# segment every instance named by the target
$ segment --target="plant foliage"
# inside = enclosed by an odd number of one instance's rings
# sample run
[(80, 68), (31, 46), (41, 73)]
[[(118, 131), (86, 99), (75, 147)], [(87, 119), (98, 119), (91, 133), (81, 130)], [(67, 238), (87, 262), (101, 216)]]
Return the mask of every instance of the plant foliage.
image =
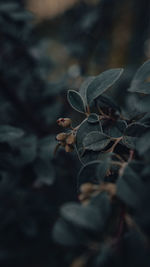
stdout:
[[(150, 76), (149, 60), (138, 69), (134, 76), (129, 89), (130, 93), (135, 93), (137, 98), (142, 93), (144, 112), (140, 114), (141, 107), (136, 106), (134, 111), (137, 115), (132, 118), (127, 115), (128, 109), (128, 104), (126, 112), (116, 105), (112, 99), (103, 93), (120, 77), (122, 70), (118, 69), (109, 70), (101, 74), (94, 78), (88, 78), (81, 86), (75, 99), (68, 98), (71, 105), (75, 110), (84, 102), (81, 106), (86, 106), (85, 115), (85, 119), (76, 127), (71, 127), (70, 131), (76, 135), (76, 142), (73, 144), (76, 149), (79, 158), (83, 166), (78, 175), (77, 190), (80, 203), (72, 203), (63, 205), (60, 211), (60, 215), (61, 219), (57, 222), (53, 230), (53, 236), (56, 242), (63, 244), (73, 253), (71, 266), (116, 266), (120, 267), (125, 266), (149, 266), (150, 256), (149, 246), (150, 222), (149, 196), (150, 188), (150, 182), (149, 178), (150, 174), (149, 162), (150, 156), (149, 138), (150, 132), (150, 124), (149, 107), (144, 104), (147, 97), (149, 85), (146, 81)], [(66, 242), (65, 235), (61, 241), (59, 235), (60, 229), (66, 233), (68, 242)], [(81, 107), (77, 109), (81, 112)]]
[[(105, 71), (96, 76), (86, 77), (78, 90), (69, 90), (67, 98), (72, 108), (82, 114), (83, 120), (78, 124), (69, 118), (61, 118), (57, 120), (59, 114), (63, 114), (63, 103), (60, 99), (69, 83), (64, 79), (54, 83), (48, 82), (49, 71), (52, 67), (52, 62), (47, 62), (45, 58), (42, 44), (37, 42), (31, 15), (25, 10), (23, 1), (15, 0), (4, 1), (0, 0), (0, 34), (1, 38), (0, 47), (1, 54), (0, 61), (0, 262), (0, 266), (59, 267), (102, 267), (131, 267), (149, 267), (150, 257), (149, 243), (150, 239), (150, 166), (150, 109), (149, 86), (150, 62), (148, 61), (139, 68), (134, 76), (128, 89), (126, 100), (126, 107), (119, 107), (107, 92), (121, 79), (122, 69), (118, 68)], [(68, 28), (73, 34), (70, 47), (72, 53), (82, 57), (82, 64), (89, 53), (90, 47), (95, 50), (95, 44), (92, 37), (89, 47), (85, 45), (88, 35), (81, 40), (82, 45), (72, 45), (77, 36), (82, 37), (84, 33), (92, 33), (99, 21), (99, 8), (88, 6), (86, 10), (87, 17), (81, 14), (73, 32), (71, 22)], [(56, 119), (63, 132), (54, 136)], [(64, 15), (67, 23), (72, 20), (73, 10)], [(78, 17), (78, 7), (74, 14)], [(62, 28), (66, 28), (65, 19)], [(65, 152), (74, 152), (69, 155)], [(53, 153), (55, 149), (55, 158)]]

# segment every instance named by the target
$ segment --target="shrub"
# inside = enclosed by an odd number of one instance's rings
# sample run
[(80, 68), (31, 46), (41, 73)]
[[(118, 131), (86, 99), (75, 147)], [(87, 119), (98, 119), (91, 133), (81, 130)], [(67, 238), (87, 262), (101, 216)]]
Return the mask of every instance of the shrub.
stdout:
[[(113, 69), (106, 71), (95, 77), (88, 77), (81, 86), (78, 92), (74, 90), (68, 90), (68, 100), (71, 106), (76, 110), (85, 114), (85, 119), (78, 125), (73, 127), (73, 122), (65, 125), (58, 120), (59, 125), (67, 128), (66, 132), (61, 133), (57, 136), (58, 144), (65, 147), (66, 152), (71, 152), (74, 147), (82, 164), (82, 166), (77, 178), (77, 191), (80, 204), (72, 202), (63, 205), (60, 210), (60, 218), (55, 225), (53, 232), (53, 238), (59, 243), (68, 248), (72, 262), (72, 266), (145, 266), (149, 266), (150, 256), (149, 249), (150, 227), (150, 210), (149, 206), (150, 200), (150, 169), (149, 165), (150, 161), (150, 86), (149, 81), (150, 65), (150, 61), (146, 61), (138, 70), (134, 76), (128, 89), (128, 93), (126, 109), (122, 110), (106, 92), (120, 77), (123, 71), (122, 69)], [(72, 121), (65, 118), (64, 120)]]
[[(0, 49), (1, 53), (0, 62), (0, 174), (0, 266), (56, 267), (63, 266), (79, 267), (84, 266), (149, 266), (149, 193), (149, 153), (150, 149), (149, 138), (149, 67), (150, 63), (146, 62), (138, 71), (132, 81), (126, 101), (126, 107), (119, 107), (105, 91), (117, 81), (122, 73), (122, 69), (114, 69), (105, 72), (96, 77), (90, 77), (85, 80), (79, 91), (72, 90), (68, 91), (68, 100), (73, 108), (81, 113), (86, 118), (78, 125), (67, 116), (59, 96), (63, 96), (67, 83), (65, 79), (60, 82), (51, 84), (47, 80), (47, 76), (52, 65), (45, 59), (42, 45), (36, 41), (34, 26), (31, 22), (32, 17), (24, 8), (23, 1), (19, 0), (0, 1), (0, 34), (1, 38)], [(99, 19), (97, 8), (93, 8), (89, 23), (84, 23), (83, 31), (76, 30), (76, 34), (82, 36), (84, 32), (92, 32)], [(78, 46), (74, 46), (74, 53), (82, 56), (82, 61), (88, 63), (85, 58), (89, 50), (89, 46), (85, 47), (85, 41), (83, 37), (81, 54), (78, 53)], [(65, 118), (58, 119), (58, 125), (63, 127), (63, 133), (58, 133), (55, 140), (55, 122), (59, 114), (65, 112)], [(80, 160), (82, 167), (78, 174), (77, 183), (75, 179), (79, 164), (76, 161), (76, 154)], [(90, 43), (94, 50), (95, 45), (92, 38)], [(72, 44), (77, 39), (73, 32)], [(56, 157), (52, 156), (55, 146)], [(81, 18), (76, 28), (80, 28)], [(72, 12), (67, 15), (73, 17)], [(90, 6), (86, 11), (90, 12)], [(71, 154), (65, 153), (75, 151)], [(61, 146), (60, 150), (56, 151)]]

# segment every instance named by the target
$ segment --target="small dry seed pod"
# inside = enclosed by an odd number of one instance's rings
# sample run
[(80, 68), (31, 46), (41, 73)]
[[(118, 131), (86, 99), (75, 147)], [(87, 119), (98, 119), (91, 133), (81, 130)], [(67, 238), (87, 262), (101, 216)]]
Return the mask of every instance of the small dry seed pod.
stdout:
[(72, 122), (70, 118), (59, 118), (57, 121), (58, 125), (65, 128), (70, 126)]
[(75, 148), (71, 145), (66, 144), (65, 147), (65, 151), (68, 152), (72, 152), (74, 149)]
[(56, 140), (60, 141), (64, 141), (66, 139), (67, 135), (66, 133), (59, 133), (58, 135), (57, 133)]
[(93, 186), (93, 184), (91, 183), (85, 183), (80, 186), (80, 190), (82, 193), (83, 194), (89, 194), (94, 191)]
[(86, 197), (85, 195), (81, 193), (81, 194), (78, 195), (78, 199), (79, 201), (83, 201), (83, 200), (87, 199), (87, 195)]
[(76, 140), (76, 137), (74, 133), (71, 133), (66, 139), (66, 143), (70, 145), (74, 144)]

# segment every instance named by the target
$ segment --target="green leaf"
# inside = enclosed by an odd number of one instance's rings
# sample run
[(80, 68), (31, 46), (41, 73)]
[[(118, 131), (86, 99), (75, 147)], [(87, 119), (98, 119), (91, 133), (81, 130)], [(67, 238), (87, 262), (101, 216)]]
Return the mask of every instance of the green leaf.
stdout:
[(45, 161), (39, 158), (37, 158), (34, 165), (34, 172), (36, 176), (36, 186), (46, 185), (49, 186), (53, 184), (55, 175), (53, 167), (51, 163), (51, 161), (46, 161), (45, 159)]
[(63, 218), (67, 221), (73, 223), (71, 224), (76, 225), (82, 228), (87, 229), (93, 231), (99, 231), (102, 219), (99, 213), (99, 209), (97, 207), (89, 206), (83, 206), (76, 203), (66, 203), (68, 204), (64, 204), (61, 209), (61, 214)]
[(114, 110), (118, 110), (116, 111), (120, 112), (120, 107), (116, 104), (112, 98), (112, 97), (109, 96), (105, 94), (101, 95), (96, 99), (96, 100), (98, 104), (98, 106), (100, 106), (102, 108), (109, 107), (110, 109), (110, 107)]
[(82, 96), (77, 92), (73, 90), (69, 90), (67, 95), (68, 101), (73, 108), (79, 112), (84, 113), (85, 113), (86, 109), (85, 111), (85, 106)]
[(80, 184), (91, 182), (96, 184), (101, 182), (102, 180), (103, 182), (106, 175), (106, 173), (109, 167), (109, 162), (110, 162), (109, 158), (106, 158), (106, 159), (102, 161), (98, 160), (93, 161), (89, 163), (88, 163), (80, 169), (78, 176), (78, 188), (82, 185)]
[(23, 138), (21, 138), (15, 141), (11, 145), (16, 152), (17, 152), (14, 156), (13, 160), (17, 167), (17, 164), (19, 164), (23, 166), (23, 165), (28, 164), (34, 161), (36, 157), (37, 153), (37, 140), (36, 136), (32, 135), (28, 135)]
[(0, 12), (9, 12), (17, 9), (18, 8), (18, 4), (16, 3), (1, 3), (0, 8)]
[(127, 125), (126, 121), (120, 120), (115, 121), (113, 124), (108, 125), (106, 128), (104, 126), (103, 130), (107, 135), (112, 137), (117, 138), (122, 136), (124, 132), (127, 127)]
[(99, 118), (97, 114), (95, 113), (91, 113), (88, 118), (88, 122), (91, 123), (97, 123), (99, 120)]
[(86, 152), (83, 145), (83, 141), (86, 135), (91, 132), (94, 131), (102, 131), (101, 123), (100, 122), (94, 123), (89, 123), (87, 119), (86, 120), (82, 122), (78, 130), (77, 129), (76, 142), (76, 148), (79, 158), (83, 164), (90, 162), (97, 159), (99, 155), (99, 152), (92, 151), (90, 150), (86, 150)]
[(123, 69), (111, 69), (102, 73), (95, 78), (90, 84), (87, 89), (87, 101), (89, 105), (94, 99), (95, 99), (103, 93), (118, 80), (123, 71)]
[(139, 203), (139, 197), (140, 193), (143, 189), (144, 186), (141, 178), (140, 177), (140, 168), (144, 166), (138, 162), (133, 161), (128, 165), (126, 167), (124, 171), (122, 176), (120, 177), (119, 178), (117, 182), (117, 195), (123, 202), (131, 207), (136, 209)]
[(8, 142), (8, 143), (12, 142), (17, 139), (21, 138), (24, 134), (24, 131), (23, 130), (12, 126), (6, 125), (1, 125), (0, 128), (0, 142)]
[(140, 155), (144, 155), (149, 149), (150, 151), (150, 132), (146, 132), (148, 133), (145, 133), (142, 137), (138, 139), (137, 144), (137, 149)]
[(86, 105), (87, 105), (87, 89), (90, 84), (95, 78), (96, 77), (93, 76), (86, 78), (84, 82), (82, 83), (80, 88), (79, 91), (79, 92), (83, 99)]
[(61, 218), (55, 223), (52, 234), (52, 236), (55, 242), (56, 242), (62, 245), (67, 246), (77, 246), (85, 240), (80, 237), (83, 235), (81, 231), (80, 231), (72, 225)]
[(145, 62), (138, 70), (134, 76), (132, 80), (130, 88), (127, 90), (130, 92), (134, 92), (146, 94), (150, 94), (150, 60), (149, 60)]
[(124, 145), (130, 149), (134, 149), (132, 150), (136, 149), (136, 145), (137, 143), (138, 137), (127, 136), (123, 136), (123, 137), (122, 141)]
[(129, 125), (128, 126), (125, 131), (124, 134), (124, 135), (136, 137), (140, 137), (149, 127), (147, 125), (140, 123), (136, 122), (138, 123), (132, 123)]
[(99, 151), (103, 149), (108, 145), (111, 140), (109, 136), (108, 136), (103, 133), (95, 131), (94, 131), (90, 133), (84, 138), (83, 142), (84, 148), (88, 150)]
[(122, 141), (127, 147), (131, 149), (136, 149), (137, 147), (137, 143), (140, 136), (141, 138), (141, 136), (149, 127), (141, 123), (133, 123), (129, 125), (126, 129), (124, 133), (124, 135)]

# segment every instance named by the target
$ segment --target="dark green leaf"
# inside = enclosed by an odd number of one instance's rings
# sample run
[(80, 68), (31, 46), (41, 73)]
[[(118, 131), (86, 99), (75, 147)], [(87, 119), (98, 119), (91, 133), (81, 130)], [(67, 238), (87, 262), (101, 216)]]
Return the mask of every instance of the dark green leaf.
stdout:
[(108, 127), (103, 127), (103, 129), (104, 133), (111, 137), (116, 138), (123, 136), (124, 132), (127, 127), (127, 123), (125, 121), (121, 120), (117, 120), (117, 121), (109, 125), (110, 124), (106, 125)]
[(82, 113), (85, 113), (85, 104), (83, 99), (81, 95), (77, 92), (73, 90), (69, 90), (67, 95), (68, 101), (73, 108), (78, 111)]
[(101, 95), (96, 99), (96, 100), (98, 104), (98, 106), (102, 107), (100, 108), (108, 107), (113, 109), (114, 110), (118, 110), (120, 113), (120, 108), (114, 101), (111, 97), (105, 94)]
[(64, 219), (69, 222), (82, 228), (91, 230), (92, 231), (99, 231), (102, 219), (99, 213), (99, 209), (95, 207), (91, 206), (84, 206), (74, 203), (67, 203), (69, 204), (64, 204), (61, 209), (61, 214)]
[(109, 167), (109, 158), (107, 158), (103, 161), (97, 160), (86, 164), (86, 165), (82, 167), (78, 175), (78, 188), (79, 188), (81, 184), (91, 182), (96, 184), (101, 182), (102, 180), (103, 182), (106, 175), (106, 173)]
[(139, 138), (137, 137), (127, 136), (123, 136), (123, 137), (122, 141), (124, 145), (130, 149), (134, 149), (132, 150), (136, 149), (136, 145)]
[(124, 133), (124, 135), (135, 137), (139, 137), (143, 134), (144, 130), (145, 132), (148, 128), (149, 127), (144, 124), (140, 123), (136, 122), (138, 123), (131, 123), (126, 129)]
[(17, 153), (14, 154), (14, 162), (16, 162), (16, 167), (18, 163), (21, 165), (27, 164), (33, 162), (35, 159), (37, 151), (37, 139), (34, 135), (30, 135), (28, 136), (24, 136), (26, 137), (16, 140), (12, 145), (13, 149), (15, 149)]
[(134, 92), (146, 94), (150, 94), (150, 60), (149, 60), (145, 62), (138, 70), (133, 78), (133, 80), (132, 80), (130, 88), (127, 90), (130, 92)]
[(96, 77), (91, 76), (91, 77), (86, 78), (84, 82), (82, 83), (80, 88), (79, 91), (79, 92), (83, 99), (85, 104), (87, 105), (87, 89), (90, 84), (94, 79)]
[(78, 229), (74, 227), (69, 223), (62, 219), (59, 219), (54, 226), (52, 235), (54, 240), (55, 241), (60, 244), (62, 245), (69, 246), (79, 246), (79, 244), (85, 239), (81, 239), (82, 234), (81, 231), (77, 231)]
[(83, 141), (83, 146), (84, 144), (85, 149), (95, 151), (99, 151), (103, 149), (108, 145), (111, 140), (109, 136), (108, 136), (103, 133), (95, 131), (93, 131), (86, 135), (86, 136)]
[(91, 113), (88, 117), (88, 122), (91, 123), (97, 123), (99, 120), (99, 118), (97, 114), (95, 113)]
[(23, 130), (12, 126), (6, 125), (1, 125), (0, 128), (0, 142), (8, 142), (8, 143), (12, 142), (17, 139), (22, 137), (24, 135), (24, 131)]
[(101, 124), (100, 122), (92, 124), (87, 121), (87, 118), (86, 120), (82, 122), (82, 123), (77, 131), (76, 140), (76, 147), (78, 155), (82, 163), (86, 163), (97, 159), (99, 154), (99, 152), (89, 151), (85, 151), (83, 144), (83, 140), (87, 134), (93, 131), (102, 131)]
[(118, 80), (123, 71), (123, 69), (111, 69), (102, 73), (95, 78), (90, 84), (87, 89), (87, 101), (89, 105), (94, 99), (95, 99), (103, 93)]
[(140, 139), (139, 137), (139, 140), (137, 142), (137, 149), (141, 156), (142, 155), (147, 151), (150, 150), (150, 132), (145, 133)]
[(140, 166), (138, 162), (133, 162), (126, 166), (122, 176), (120, 177), (119, 178), (117, 182), (117, 196), (125, 203), (136, 210), (137, 205), (138, 207), (139, 201), (139, 195), (142, 190), (143, 190), (143, 186), (142, 179), (139, 177), (140, 173)]
[(55, 176), (54, 170), (52, 165), (50, 161), (43, 160), (38, 158), (35, 163), (34, 166), (34, 171), (36, 175), (36, 186), (46, 185), (49, 186), (53, 184)]

